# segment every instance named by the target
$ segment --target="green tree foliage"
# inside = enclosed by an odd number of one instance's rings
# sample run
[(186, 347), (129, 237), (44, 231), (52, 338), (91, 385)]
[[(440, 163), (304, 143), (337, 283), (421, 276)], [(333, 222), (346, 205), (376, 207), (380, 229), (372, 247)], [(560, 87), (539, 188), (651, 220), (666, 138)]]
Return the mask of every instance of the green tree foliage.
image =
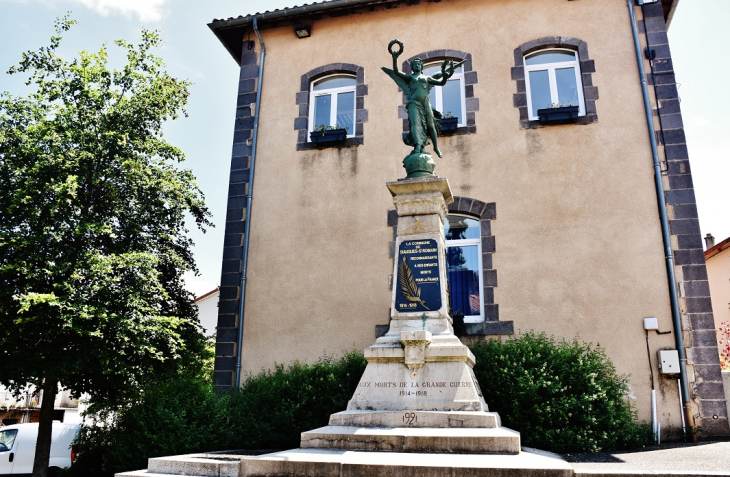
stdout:
[(602, 348), (579, 342), (558, 340), (541, 333), (529, 333), (509, 338), (506, 343), (494, 340), (475, 343), (471, 348), (477, 360), (474, 371), (491, 411), (498, 412), (505, 426), (520, 432), (523, 445), (560, 453), (575, 452), (593, 452), (641, 447), (652, 441), (651, 426), (635, 423), (635, 414), (628, 400), (629, 386), (625, 377), (619, 376)]
[(79, 395), (87, 392), (98, 406), (118, 406), (136, 395), (145, 379), (158, 379), (175, 371), (186, 358), (195, 359), (203, 345), (191, 294), (184, 289), (182, 273), (196, 269), (184, 220), (190, 216), (201, 229), (210, 224), (203, 198), (190, 171), (178, 169), (175, 164), (184, 160), (183, 152), (162, 138), (162, 124), (185, 113), (189, 82), (171, 77), (150, 50), (160, 45), (158, 34), (144, 30), (138, 47), (121, 40), (115, 43), (126, 52), (126, 65), (118, 71), (108, 68), (106, 46), (93, 53), (84, 51), (69, 61), (58, 55), (61, 36), (74, 22), (65, 17), (57, 22), (50, 46), (24, 53), (19, 64), (9, 70), (8, 74), (27, 74), (31, 92), (23, 98), (0, 94), (0, 329), (0, 382), (16, 390), (30, 383), (44, 390), (38, 453), (50, 442), (50, 416), (57, 383)]

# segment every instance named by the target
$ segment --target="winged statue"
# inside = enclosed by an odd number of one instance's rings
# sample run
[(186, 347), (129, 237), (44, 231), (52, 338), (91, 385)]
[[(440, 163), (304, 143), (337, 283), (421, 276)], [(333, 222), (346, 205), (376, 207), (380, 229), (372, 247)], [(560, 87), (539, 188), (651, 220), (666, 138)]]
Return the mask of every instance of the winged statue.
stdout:
[[(419, 58), (412, 59), (410, 63), (411, 73), (405, 73), (398, 70), (397, 59), (403, 51), (403, 43), (395, 39), (389, 43), (388, 48), (393, 60), (393, 70), (383, 66), (382, 70), (405, 92), (407, 99), (406, 109), (408, 113), (409, 131), (402, 136), (405, 144), (414, 147), (412, 154), (425, 153), (424, 148), (432, 142), (434, 150), (439, 157), (444, 157), (438, 147), (438, 135), (440, 128), (435, 119), (442, 117), (441, 113), (435, 110), (430, 103), (429, 93), (433, 86), (444, 86), (457, 67), (463, 64), (465, 60), (456, 63), (448, 59), (443, 61), (441, 65), (441, 71), (430, 76), (423, 73), (423, 61)], [(398, 45), (400, 49), (394, 50), (393, 45)]]

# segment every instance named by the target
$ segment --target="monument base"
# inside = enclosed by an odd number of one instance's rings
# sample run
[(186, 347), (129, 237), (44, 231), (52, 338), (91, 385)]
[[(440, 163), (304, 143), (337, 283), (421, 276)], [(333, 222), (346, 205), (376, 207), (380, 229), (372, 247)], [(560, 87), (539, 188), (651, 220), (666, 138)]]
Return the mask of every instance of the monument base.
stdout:
[(411, 153), (403, 159), (403, 166), (407, 173), (407, 178), (431, 177), (435, 177), (434, 171), (436, 165), (431, 155), (428, 153), (422, 152), (424, 153)]
[(345, 450), (295, 449), (258, 456), (246, 456), (222, 453), (204, 454), (193, 454), (149, 459), (149, 468), (145, 470), (119, 473), (115, 477), (193, 476), (228, 477), (372, 477), (377, 476), (400, 477), (412, 477), (416, 476), (441, 477), (467, 476), (472, 477), (574, 477), (575, 473), (572, 467), (558, 455), (533, 449), (524, 449), (519, 455), (435, 453), (374, 452)]
[(331, 415), (328, 426), (305, 432), (301, 435), (301, 448), (340, 449), (366, 451), (457, 453), (487, 453), (518, 454), (520, 450), (520, 436), (518, 432), (502, 427), (497, 413), (478, 411), (453, 412), (423, 411), (348, 410)]
[(520, 433), (501, 427), (489, 428), (445, 428), (367, 427), (328, 426), (302, 433), (301, 448), (357, 450), (358, 451), (412, 452), (478, 454), (520, 454)]
[(463, 412), (413, 411), (406, 413), (399, 411), (383, 411), (350, 410), (332, 414), (329, 421), (330, 426), (384, 427), (401, 427), (405, 424), (412, 428), (496, 428), (501, 426), (499, 414), (490, 412), (477, 412), (473, 411)]
[(477, 477), (573, 477), (574, 471), (570, 465), (555, 454), (538, 451), (526, 450), (517, 455), (444, 454), (389, 452), (366, 452), (341, 450), (297, 449), (243, 459), (241, 463), (241, 475), (248, 477), (279, 476), (318, 477), (370, 477), (377, 476), (400, 477), (412, 477), (417, 476), (440, 477), (466, 476)]

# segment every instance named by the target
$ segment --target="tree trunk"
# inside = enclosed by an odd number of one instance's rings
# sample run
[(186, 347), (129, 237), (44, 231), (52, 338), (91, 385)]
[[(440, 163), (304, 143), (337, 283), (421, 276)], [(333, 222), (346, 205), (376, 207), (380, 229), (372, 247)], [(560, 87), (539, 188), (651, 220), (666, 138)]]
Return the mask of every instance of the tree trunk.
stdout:
[(43, 393), (40, 414), (35, 456), (32, 477), (48, 477), (48, 470), (51, 445), (53, 415), (55, 398), (57, 393), (57, 383), (55, 379), (45, 376), (42, 389)]

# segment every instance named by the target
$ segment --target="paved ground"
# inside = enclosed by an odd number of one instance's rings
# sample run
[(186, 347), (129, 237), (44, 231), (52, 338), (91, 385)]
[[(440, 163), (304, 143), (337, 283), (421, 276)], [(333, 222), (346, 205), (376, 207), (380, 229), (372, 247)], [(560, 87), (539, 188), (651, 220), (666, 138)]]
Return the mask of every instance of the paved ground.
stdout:
[(650, 446), (641, 451), (591, 454), (566, 454), (561, 456), (566, 460), (578, 471), (617, 473), (631, 473), (627, 471), (650, 471), (656, 473), (703, 472), (720, 473), (730, 476), (730, 440), (720, 442), (703, 442), (691, 444), (669, 444), (658, 446)]

